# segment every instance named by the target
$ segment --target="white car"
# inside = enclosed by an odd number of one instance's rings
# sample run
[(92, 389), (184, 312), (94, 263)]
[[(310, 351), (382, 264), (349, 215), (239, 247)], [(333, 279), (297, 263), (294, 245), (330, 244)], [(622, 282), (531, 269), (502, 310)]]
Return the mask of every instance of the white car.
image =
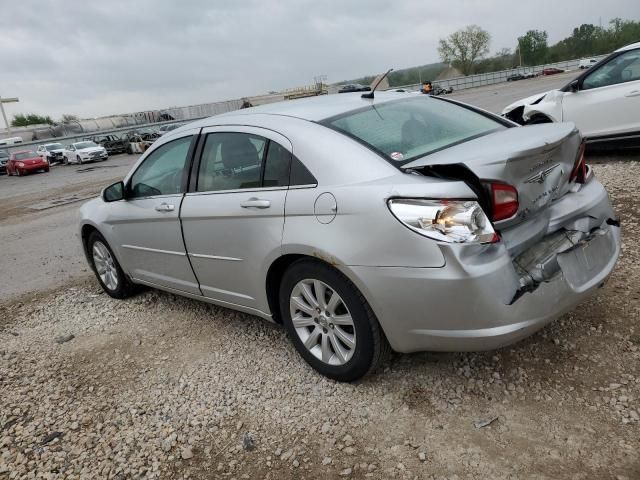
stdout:
[(37, 152), (40, 157), (48, 161), (49, 165), (56, 163), (62, 163), (64, 156), (64, 146), (59, 143), (52, 143), (48, 144), (42, 145), (37, 148)]
[(563, 88), (531, 96), (507, 106), (501, 113), (505, 117), (522, 125), (555, 122), (574, 122), (588, 143), (606, 144), (613, 143), (624, 146), (634, 146), (640, 143), (640, 41), (619, 49), (587, 70)]
[(587, 69), (593, 66), (598, 62), (596, 59), (592, 58), (584, 58), (586, 59), (581, 59), (579, 63), (579, 68), (582, 69)]
[(107, 150), (105, 148), (98, 145), (92, 141), (82, 141), (73, 143), (64, 148), (64, 163), (76, 163), (80, 164), (91, 161), (102, 161), (107, 160), (108, 156)]

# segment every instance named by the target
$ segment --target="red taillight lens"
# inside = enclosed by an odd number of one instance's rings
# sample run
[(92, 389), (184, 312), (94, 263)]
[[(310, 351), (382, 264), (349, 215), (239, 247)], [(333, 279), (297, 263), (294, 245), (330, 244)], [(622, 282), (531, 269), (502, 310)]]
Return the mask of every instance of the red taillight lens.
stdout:
[(582, 184), (585, 183), (586, 179), (587, 172), (585, 160), (585, 145), (586, 144), (582, 143), (579, 150), (577, 155), (575, 164), (570, 177), (570, 182), (573, 181), (576, 183)]
[(499, 221), (512, 217), (518, 210), (519, 206), (517, 190), (511, 185), (500, 183), (491, 183), (490, 185), (492, 204), (492, 221)]

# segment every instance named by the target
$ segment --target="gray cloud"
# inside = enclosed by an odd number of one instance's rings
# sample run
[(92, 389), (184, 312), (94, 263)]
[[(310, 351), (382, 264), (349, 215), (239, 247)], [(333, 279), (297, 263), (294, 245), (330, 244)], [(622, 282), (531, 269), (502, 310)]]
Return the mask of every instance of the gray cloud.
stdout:
[(437, 61), (437, 40), (473, 22), (492, 32), (492, 51), (514, 46), (518, 35), (531, 28), (548, 30), (551, 43), (569, 35), (573, 27), (583, 23), (605, 23), (613, 17), (639, 19), (640, 3), (636, 0), (593, 0), (517, 2), (506, 0), (442, 2), (370, 0), (340, 1), (331, 0), (227, 1), (202, 0), (175, 2), (154, 0), (70, 1), (28, 1), (0, 0), (0, 95), (19, 96), (22, 103), (7, 105), (8, 113), (37, 112), (57, 117), (64, 113), (93, 116), (229, 99), (310, 83), (315, 75), (326, 74), (331, 82), (386, 70)]

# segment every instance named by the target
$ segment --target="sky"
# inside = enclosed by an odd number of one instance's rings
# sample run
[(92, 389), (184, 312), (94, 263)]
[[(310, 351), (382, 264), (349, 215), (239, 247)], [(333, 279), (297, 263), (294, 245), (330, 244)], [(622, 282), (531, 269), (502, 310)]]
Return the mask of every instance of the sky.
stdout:
[(491, 54), (505, 47), (514, 49), (518, 37), (530, 29), (547, 30), (551, 44), (571, 34), (573, 27), (586, 23), (606, 25), (611, 18), (640, 19), (640, 0), (546, 0), (526, 1), (500, 0), (463, 1), (367, 0), (178, 0), (60, 0), (56, 1), (0, 0), (0, 96), (21, 98), (19, 103), (4, 104), (9, 117), (17, 113), (38, 113), (57, 119), (65, 113), (87, 118), (239, 98), (313, 83), (314, 76), (326, 74), (329, 83), (384, 71), (439, 61), (437, 50), (438, 40), (470, 24), (477, 24), (491, 33)]

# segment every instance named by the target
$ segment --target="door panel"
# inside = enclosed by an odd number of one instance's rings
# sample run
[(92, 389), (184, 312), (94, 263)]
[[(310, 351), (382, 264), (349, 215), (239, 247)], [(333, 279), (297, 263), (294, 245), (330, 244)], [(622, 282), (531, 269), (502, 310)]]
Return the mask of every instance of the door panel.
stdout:
[(126, 183), (126, 200), (114, 202), (111, 217), (108, 222), (112, 229), (110, 237), (116, 239), (118, 251), (124, 268), (135, 279), (197, 295), (201, 294), (196, 277), (190, 265), (183, 240), (179, 214), (184, 195), (186, 179), (195, 142), (199, 129), (184, 131), (181, 135), (158, 140), (138, 164), (134, 172), (128, 176)]
[[(280, 255), (284, 221), (285, 203), (288, 186), (288, 176), (292, 146), (286, 138), (272, 131), (249, 127), (213, 127), (202, 131), (206, 137), (197, 169), (198, 178), (193, 191), (186, 195), (181, 210), (181, 217), (186, 247), (203, 295), (216, 300), (268, 312), (265, 283), (266, 270), (273, 260)], [(283, 168), (284, 157), (289, 163)]]
[(231, 193), (190, 194), (185, 197), (181, 214), (186, 245), (193, 268), (199, 280), (203, 295), (225, 302), (264, 310), (260, 297), (264, 295), (265, 285), (260, 271), (266, 260), (278, 252), (281, 244), (284, 221), (284, 208), (287, 190), (243, 191)]
[[(113, 202), (112, 216), (109, 220), (113, 236), (118, 242), (117, 246), (123, 265), (128, 273), (135, 279), (199, 295), (198, 283), (189, 263), (184, 246), (179, 218), (179, 210), (183, 194)], [(166, 206), (173, 206), (173, 210), (168, 210)]]
[[(573, 121), (581, 132), (583, 136), (588, 137), (628, 132), (640, 131), (640, 115), (636, 112), (640, 111), (640, 81), (629, 82), (592, 89), (566, 93), (563, 100), (563, 121)], [(639, 95), (634, 95), (635, 91)]]

